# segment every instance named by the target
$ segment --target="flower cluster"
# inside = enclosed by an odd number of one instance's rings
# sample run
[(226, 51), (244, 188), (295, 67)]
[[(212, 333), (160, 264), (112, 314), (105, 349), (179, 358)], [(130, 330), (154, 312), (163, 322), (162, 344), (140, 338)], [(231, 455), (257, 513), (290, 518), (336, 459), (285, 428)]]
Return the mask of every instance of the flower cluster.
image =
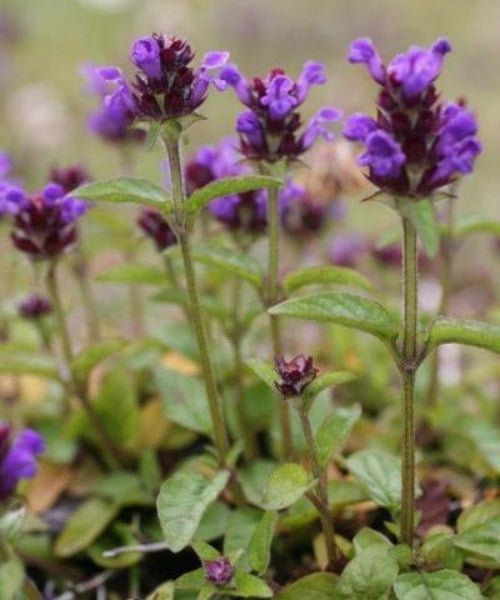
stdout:
[(472, 172), (474, 159), (481, 152), (481, 146), (476, 137), (477, 127), (475, 118), (462, 103), (445, 103), (440, 100), (434, 84), (440, 73), (445, 55), (452, 50), (449, 42), (441, 37), (430, 48), (412, 47), (405, 53), (396, 56), (388, 65), (384, 65), (371, 40), (364, 38), (352, 43), (348, 58), (351, 63), (365, 63), (371, 76), (381, 87), (377, 102), (377, 119), (363, 114), (354, 114), (345, 122), (344, 135), (348, 140), (364, 142), (365, 151), (359, 158), (359, 164), (369, 168), (369, 178), (377, 187), (397, 195), (425, 196), (434, 190), (452, 182), (461, 174)]
[(217, 586), (225, 586), (230, 582), (234, 575), (234, 569), (228, 558), (224, 557), (221, 557), (214, 560), (205, 561), (204, 566), (205, 576), (207, 581)]
[[(241, 175), (249, 172), (250, 168), (242, 163), (236, 149), (237, 141), (233, 138), (224, 138), (217, 146), (202, 146), (192, 159), (185, 166), (185, 179), (188, 194), (209, 183), (222, 178)], [(255, 234), (263, 232), (267, 226), (267, 196), (265, 190), (258, 190), (221, 197), (211, 201), (209, 205), (209, 210), (213, 217), (229, 230)]]
[(154, 243), (158, 251), (161, 252), (164, 250), (177, 243), (176, 236), (168, 223), (161, 213), (153, 208), (148, 207), (141, 210), (137, 223), (139, 227)]
[(9, 425), (5, 423), (0, 423), (0, 500), (4, 500), (10, 496), (14, 491), (18, 483), (21, 479), (30, 478), (36, 474), (37, 468), (36, 460), (38, 455), (44, 451), (44, 443), (42, 438), (36, 431), (29, 429), (24, 429), (11, 441), (11, 429)]
[(281, 69), (273, 69), (265, 78), (255, 78), (251, 81), (246, 80), (235, 65), (227, 65), (221, 72), (220, 78), (234, 88), (236, 94), (247, 109), (238, 116), (236, 126), (241, 142), (241, 151), (247, 158), (269, 162), (274, 162), (282, 158), (292, 159), (298, 157), (311, 147), (320, 135), (331, 141), (334, 138), (327, 125), (340, 119), (341, 111), (331, 107), (322, 108), (311, 118), (305, 130), (299, 132), (302, 123), (300, 114), (297, 109), (304, 103), (312, 86), (326, 83), (324, 65), (314, 62), (306, 62), (296, 83)]
[(86, 212), (86, 205), (83, 201), (66, 195), (62, 186), (55, 183), (50, 183), (40, 192), (30, 195), (21, 190), (16, 190), (13, 212), (14, 216), (13, 230), (11, 234), (12, 241), (18, 249), (30, 255), (33, 260), (39, 260), (55, 258), (73, 245), (77, 239), (76, 221)]
[(23, 299), (19, 304), (19, 313), (21, 317), (31, 320), (37, 320), (51, 313), (52, 311), (52, 305), (49, 299), (45, 297), (36, 294), (32, 294)]
[(276, 369), (282, 381), (276, 382), (276, 387), (284, 398), (291, 398), (300, 396), (304, 390), (316, 377), (319, 371), (314, 366), (312, 357), (301, 354), (287, 362), (281, 355), (275, 358)]

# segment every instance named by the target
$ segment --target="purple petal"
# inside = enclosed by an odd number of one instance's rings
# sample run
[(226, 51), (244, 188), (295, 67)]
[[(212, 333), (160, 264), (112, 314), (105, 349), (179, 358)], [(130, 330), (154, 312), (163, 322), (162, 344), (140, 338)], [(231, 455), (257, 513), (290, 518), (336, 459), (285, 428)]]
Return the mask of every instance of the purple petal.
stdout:
[(361, 113), (354, 113), (345, 122), (343, 130), (343, 134), (345, 138), (351, 141), (364, 141), (369, 133), (377, 129), (377, 124), (375, 120), (369, 116)]
[(366, 65), (370, 74), (375, 81), (383, 85), (385, 81), (385, 68), (381, 59), (370, 38), (361, 38), (352, 42), (348, 55), (349, 62), (354, 63), (361, 63)]

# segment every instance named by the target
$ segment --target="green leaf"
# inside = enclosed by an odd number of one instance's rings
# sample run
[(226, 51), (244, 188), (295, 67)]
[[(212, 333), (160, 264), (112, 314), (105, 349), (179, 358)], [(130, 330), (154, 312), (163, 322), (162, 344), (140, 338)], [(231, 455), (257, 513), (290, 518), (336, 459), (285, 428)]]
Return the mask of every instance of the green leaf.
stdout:
[(198, 473), (179, 472), (174, 474), (162, 484), (157, 501), (157, 510), (166, 544), (172, 552), (178, 552), (187, 546), (191, 541), (200, 523), (202, 516), (210, 504), (215, 501), (218, 496), (224, 489), (229, 479), (230, 473), (225, 470), (219, 472), (210, 480)]
[[(264, 581), (253, 575), (241, 571), (237, 571), (234, 580), (235, 589), (228, 589), (223, 591), (221, 595), (226, 595), (232, 597), (255, 598), (273, 598), (273, 593), (270, 587)], [(219, 594), (221, 592), (217, 590)]]
[(268, 510), (281, 510), (292, 505), (310, 489), (311, 485), (307, 471), (300, 465), (291, 463), (287, 463), (277, 468), (268, 478), (261, 503), (262, 507)]
[(345, 371), (338, 371), (336, 372), (330, 372), (322, 374), (311, 382), (304, 390), (303, 395), (306, 405), (310, 405), (313, 399), (326, 389), (340, 385), (352, 381), (358, 377), (356, 374)]
[(277, 463), (271, 460), (263, 460), (255, 460), (243, 465), (239, 472), (241, 488), (246, 498), (250, 503), (259, 506), (267, 481), (270, 475), (277, 468)]
[(119, 507), (116, 503), (100, 498), (91, 498), (80, 505), (71, 515), (67, 521), (62, 531), (56, 539), (54, 549), (57, 556), (66, 558), (74, 555), (90, 546), (101, 534), (117, 515), (119, 511)]
[(201, 541), (196, 541), (191, 544), (193, 549), (197, 555), (201, 562), (206, 561), (216, 560), (221, 556), (219, 551), (213, 547), (206, 543)]
[(353, 544), (356, 555), (371, 548), (377, 547), (385, 551), (391, 548), (391, 542), (383, 535), (379, 532), (364, 526), (355, 536), (353, 539)]
[[(196, 261), (219, 269), (230, 276), (238, 277), (247, 281), (257, 288), (261, 288), (263, 279), (262, 270), (258, 262), (253, 259), (248, 255), (233, 248), (229, 247), (210, 245), (197, 245), (192, 248), (193, 257)], [(180, 251), (177, 247), (173, 247), (168, 253), (172, 256), (176, 256), (180, 255)]]
[(353, 406), (348, 408), (336, 408), (335, 413), (327, 417), (318, 430), (315, 437), (321, 466), (325, 466), (333, 452), (339, 450), (342, 445), (346, 440), (361, 415), (361, 408), (358, 403)]
[(145, 150), (148, 152), (154, 148), (161, 133), (161, 124), (156, 121), (148, 121), (149, 126), (145, 141)]
[(463, 238), (474, 233), (485, 233), (500, 237), (500, 221), (496, 221), (477, 214), (472, 214), (470, 215), (465, 215), (457, 219), (457, 220), (453, 228), (453, 236)]
[(275, 383), (278, 379), (278, 376), (274, 366), (270, 362), (255, 358), (245, 360), (245, 364), (272, 390), (276, 393), (277, 389)]
[(373, 287), (370, 281), (365, 277), (354, 270), (345, 267), (335, 266), (313, 266), (303, 268), (295, 271), (284, 277), (283, 284), (284, 291), (287, 296), (298, 289), (311, 284), (333, 284), (348, 285), (371, 291)]
[(24, 572), (22, 564), (18, 559), (14, 557), (0, 564), (0, 597), (4, 600), (17, 600), (24, 580)]
[(493, 499), (493, 500), (481, 502), (462, 511), (457, 521), (457, 530), (459, 534), (478, 525), (482, 524), (494, 517), (500, 516), (500, 499)]
[(198, 378), (179, 373), (163, 368), (159, 368), (154, 371), (155, 382), (162, 399), (163, 412), (168, 419), (193, 431), (204, 434), (210, 434), (212, 429), (204, 386)]
[(380, 450), (364, 449), (350, 456), (346, 462), (350, 471), (366, 489), (370, 496), (378, 505), (392, 509), (399, 507), (401, 500), (401, 469), (400, 462), (398, 458), (386, 452)]
[[(189, 310), (189, 298), (186, 290), (179, 288), (169, 287), (154, 294), (151, 298), (152, 301), (183, 306), (187, 310)], [(201, 294), (199, 296), (199, 301), (202, 308), (207, 314), (216, 319), (223, 320), (227, 318), (229, 313), (225, 306), (215, 297)]]
[[(249, 507), (244, 508), (233, 511), (229, 518), (223, 545), (223, 555), (229, 556), (242, 550), (246, 551), (249, 545), (253, 535), (262, 517), (262, 511)], [(245, 553), (238, 563), (238, 568), (245, 570), (251, 570), (247, 562)]]
[(278, 514), (274, 511), (269, 511), (264, 513), (260, 522), (252, 535), (248, 549), (248, 561), (252, 569), (260, 574), (264, 574), (269, 566), (271, 546), (276, 525), (278, 518)]
[(431, 598), (437, 600), (481, 600), (482, 596), (479, 590), (468, 577), (455, 571), (447, 569), (428, 573), (423, 571), (412, 573), (406, 573), (398, 576), (394, 584), (394, 590), (397, 600), (428, 600)]
[(143, 555), (139, 552), (127, 552), (114, 557), (107, 557), (102, 555), (107, 551), (120, 546), (126, 546), (136, 544), (137, 540), (132, 533), (130, 526), (120, 523), (118, 523), (112, 527), (110, 532), (101, 537), (91, 545), (87, 552), (96, 565), (105, 568), (113, 569), (128, 568), (138, 563), (141, 559)]
[(419, 236), (427, 255), (431, 258), (435, 257), (439, 249), (440, 243), (440, 234), (439, 227), (432, 202), (430, 198), (426, 198), (416, 201), (411, 201), (407, 203), (408, 215), (414, 226)]
[(4, 347), (0, 349), (0, 373), (15, 375), (34, 375), (56, 380), (59, 378), (56, 364), (53, 358), (49, 356), (35, 352), (25, 351), (10, 351), (8, 347)]
[(104, 477), (98, 484), (95, 489), (95, 493), (111, 501), (120, 508), (132, 506), (150, 506), (154, 505), (154, 500), (141, 481), (139, 477), (135, 474), (124, 471), (117, 471)]
[(462, 434), (466, 439), (471, 441), (484, 460), (490, 468), (494, 475), (500, 473), (500, 428), (491, 422), (486, 420), (477, 419), (471, 420), (466, 418), (464, 421)]
[(93, 345), (84, 349), (75, 355), (71, 363), (71, 367), (72, 371), (77, 378), (84, 381), (96, 365), (107, 358), (115, 354), (125, 346), (127, 342), (124, 340), (111, 340)]
[(162, 269), (155, 267), (133, 263), (129, 263), (119, 265), (99, 274), (96, 279), (100, 282), (119, 284), (137, 284), (164, 285), (166, 282), (166, 274)]
[(193, 192), (186, 202), (186, 208), (189, 213), (196, 213), (206, 206), (211, 200), (229, 195), (240, 194), (250, 191), (267, 188), (280, 188), (283, 182), (279, 179), (274, 177), (258, 175), (245, 175), (247, 176), (232, 177), (218, 180), (208, 184)]
[(479, 525), (477, 525), (458, 534), (454, 541), (455, 546), (478, 557), (489, 559), (500, 565), (500, 516), (496, 516)]
[(346, 293), (336, 293), (332, 292), (298, 298), (283, 302), (268, 310), (272, 314), (286, 316), (298, 319), (334, 323), (369, 333), (385, 341), (394, 341), (398, 335), (399, 327), (398, 321), (379, 303), (357, 295)]
[(276, 595), (274, 600), (330, 600), (335, 598), (336, 588), (338, 578), (335, 574), (324, 572), (326, 573), (315, 573), (306, 576), (294, 582)]
[(153, 207), (163, 211), (170, 211), (172, 207), (172, 203), (170, 197), (163, 188), (144, 179), (134, 178), (118, 178), (118, 179), (96, 182), (92, 182), (79, 187), (72, 192), (72, 196), (82, 199), (92, 201), (116, 203), (131, 203)]
[(139, 425), (140, 412), (134, 380), (125, 368), (118, 366), (106, 374), (95, 403), (95, 409), (103, 426), (111, 439), (122, 448), (134, 443), (137, 434)]
[(379, 546), (374, 546), (356, 555), (354, 559), (350, 561), (344, 570), (337, 586), (337, 596), (333, 596), (341, 600), (380, 600), (386, 597), (399, 571), (399, 566), (397, 560), (386, 552)]
[(451, 343), (456, 343), (484, 348), (492, 351), (496, 353), (500, 353), (500, 327), (492, 324), (477, 321), (456, 319), (443, 317), (439, 317), (432, 322), (429, 330), (428, 345), (429, 350), (439, 345)]
[(230, 513), (230, 511), (226, 504), (220, 502), (216, 502), (207, 508), (201, 520), (195, 535), (195, 540), (207, 542), (214, 540), (223, 536), (227, 526)]

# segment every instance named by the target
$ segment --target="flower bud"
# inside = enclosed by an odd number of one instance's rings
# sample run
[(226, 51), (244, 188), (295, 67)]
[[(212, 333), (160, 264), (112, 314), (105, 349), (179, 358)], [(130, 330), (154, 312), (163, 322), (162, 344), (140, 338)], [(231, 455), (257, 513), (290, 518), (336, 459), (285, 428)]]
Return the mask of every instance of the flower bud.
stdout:
[(301, 395), (306, 387), (315, 379), (319, 371), (314, 366), (312, 357), (301, 354), (288, 361), (281, 356), (276, 356), (275, 361), (276, 368), (281, 380), (275, 383), (276, 386), (284, 398), (293, 398)]
[(204, 562), (205, 578), (211, 583), (217, 586), (225, 586), (230, 582), (234, 574), (234, 570), (229, 560), (225, 557), (221, 557), (214, 560)]

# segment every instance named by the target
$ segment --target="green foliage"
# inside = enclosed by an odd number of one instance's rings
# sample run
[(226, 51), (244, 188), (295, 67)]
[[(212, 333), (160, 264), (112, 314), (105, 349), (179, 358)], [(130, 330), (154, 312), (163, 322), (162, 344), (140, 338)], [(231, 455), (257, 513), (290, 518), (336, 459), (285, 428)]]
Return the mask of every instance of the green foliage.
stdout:
[(393, 343), (398, 334), (399, 328), (397, 320), (379, 303), (363, 297), (347, 293), (324, 293), (311, 296), (303, 297), (286, 301), (273, 307), (268, 311), (272, 314), (290, 317), (297, 319), (334, 323), (369, 333), (386, 342)]
[(157, 511), (166, 544), (172, 552), (178, 552), (188, 545), (195, 534), (204, 513), (210, 504), (215, 501), (226, 485), (230, 475), (228, 471), (219, 471), (211, 480), (198, 473), (177, 472), (162, 484), (157, 501)]
[(19, 593), (23, 584), (24, 576), (24, 572), (22, 564), (18, 558), (11, 557), (7, 560), (3, 561), (0, 565), (0, 597), (4, 600), (17, 600), (19, 597)]
[(79, 380), (84, 381), (90, 373), (94, 367), (98, 365), (102, 361), (122, 350), (126, 344), (125, 340), (109, 340), (88, 347), (76, 354), (71, 363), (71, 368), (74, 375)]
[(98, 275), (97, 281), (105, 283), (124, 284), (138, 284), (161, 285), (165, 284), (166, 280), (166, 275), (165, 271), (157, 267), (147, 265), (143, 265), (135, 263), (125, 263), (114, 267), (103, 272)]
[(432, 597), (438, 600), (481, 600), (482, 596), (478, 588), (473, 584), (469, 578), (455, 571), (446, 569), (444, 570), (427, 573), (423, 571), (399, 575), (394, 584), (394, 590), (397, 600), (427, 600)]
[(73, 196), (81, 199), (100, 202), (115, 203), (131, 203), (149, 206), (156, 208), (165, 212), (169, 212), (172, 207), (171, 199), (164, 189), (144, 179), (136, 178), (118, 178), (118, 179), (89, 183), (81, 186), (72, 192)]
[(454, 541), (455, 546), (466, 552), (474, 558), (485, 559), (492, 562), (496, 565), (489, 568), (500, 568), (500, 516), (495, 516), (482, 523), (469, 528), (463, 531), (457, 535)]
[(208, 184), (196, 190), (191, 194), (186, 203), (186, 208), (189, 213), (196, 213), (206, 206), (210, 201), (224, 196), (243, 193), (264, 188), (273, 189), (281, 188), (282, 182), (280, 179), (274, 177), (259, 175), (246, 175), (244, 176), (232, 177), (215, 181)]
[(456, 343), (484, 348), (500, 354), (500, 327), (487, 323), (469, 320), (456, 319), (443, 317), (438, 317), (431, 324), (428, 336), (428, 350), (440, 345), (451, 343)]
[(271, 546), (276, 525), (278, 518), (278, 514), (274, 511), (269, 511), (264, 513), (251, 538), (248, 549), (248, 561), (251, 568), (260, 574), (264, 574), (269, 566)]
[(288, 586), (274, 597), (277, 600), (304, 600), (307, 598), (311, 600), (329, 600), (335, 597), (337, 581), (337, 576), (331, 573), (315, 573), (300, 579)]
[(439, 249), (440, 241), (440, 232), (435, 213), (434, 206), (430, 197), (416, 201), (410, 201), (405, 205), (405, 209), (419, 236), (427, 255), (431, 258), (435, 257)]
[(346, 285), (363, 289), (370, 291), (373, 287), (370, 281), (365, 277), (354, 270), (345, 267), (328, 265), (326, 266), (315, 266), (299, 269), (288, 274), (283, 280), (283, 287), (284, 291), (287, 296), (299, 289), (312, 284), (333, 284)]
[(333, 414), (326, 418), (316, 433), (315, 437), (321, 466), (325, 466), (329, 459), (332, 453), (338, 451), (349, 435), (361, 415), (361, 407), (357, 404), (348, 408), (337, 408)]
[(268, 478), (266, 486), (261, 502), (261, 506), (267, 510), (281, 510), (290, 506), (294, 503), (310, 489), (313, 484), (309, 479), (307, 471), (300, 465), (291, 463), (287, 463), (274, 470)]

